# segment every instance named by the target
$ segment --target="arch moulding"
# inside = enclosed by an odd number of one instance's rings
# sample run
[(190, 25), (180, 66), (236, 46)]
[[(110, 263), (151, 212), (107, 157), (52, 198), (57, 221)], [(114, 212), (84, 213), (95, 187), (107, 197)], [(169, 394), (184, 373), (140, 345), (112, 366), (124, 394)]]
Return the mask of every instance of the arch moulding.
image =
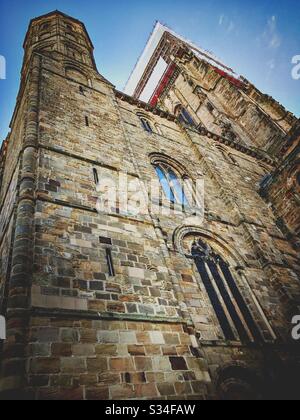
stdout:
[(183, 245), (184, 239), (188, 236), (193, 236), (191, 235), (199, 236), (203, 239), (207, 240), (211, 245), (215, 245), (218, 249), (223, 250), (223, 255), (225, 254), (228, 262), (234, 267), (245, 267), (247, 266), (246, 262), (239, 252), (226, 241), (219, 235), (207, 229), (196, 226), (181, 226), (177, 228), (174, 232), (173, 237), (173, 244), (176, 251), (183, 255), (187, 255)]

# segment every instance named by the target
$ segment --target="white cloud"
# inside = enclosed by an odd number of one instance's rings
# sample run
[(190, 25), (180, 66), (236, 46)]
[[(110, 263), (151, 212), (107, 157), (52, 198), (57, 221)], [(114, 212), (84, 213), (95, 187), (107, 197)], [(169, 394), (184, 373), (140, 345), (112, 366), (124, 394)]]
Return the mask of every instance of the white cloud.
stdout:
[(232, 20), (225, 15), (223, 14), (219, 16), (219, 26), (223, 26), (224, 27), (226, 32), (229, 33), (233, 32), (236, 26), (233, 20)]
[(229, 25), (228, 26), (227, 30), (230, 34), (235, 28), (235, 25), (233, 21), (230, 21)]
[(266, 74), (266, 80), (269, 81), (273, 75), (274, 71), (276, 71), (277, 63), (275, 59), (273, 58), (266, 62), (267, 71)]
[(276, 68), (276, 64), (275, 59), (271, 59), (271, 60), (267, 62), (268, 67), (270, 71), (274, 70)]
[(268, 19), (266, 28), (263, 34), (263, 38), (269, 48), (274, 49), (276, 49), (280, 47), (282, 43), (282, 39), (277, 27), (277, 19), (275, 15), (274, 15)]

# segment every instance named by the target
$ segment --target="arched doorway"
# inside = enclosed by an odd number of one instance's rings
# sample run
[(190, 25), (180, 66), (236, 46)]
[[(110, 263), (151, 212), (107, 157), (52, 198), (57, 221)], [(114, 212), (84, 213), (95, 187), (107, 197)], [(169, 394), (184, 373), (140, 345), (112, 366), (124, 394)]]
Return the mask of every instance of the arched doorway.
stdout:
[(217, 395), (218, 399), (225, 401), (243, 401), (260, 400), (263, 398), (262, 391), (262, 387), (259, 379), (256, 374), (249, 369), (240, 366), (236, 366), (232, 365), (234, 366), (229, 366), (220, 370), (217, 380)]

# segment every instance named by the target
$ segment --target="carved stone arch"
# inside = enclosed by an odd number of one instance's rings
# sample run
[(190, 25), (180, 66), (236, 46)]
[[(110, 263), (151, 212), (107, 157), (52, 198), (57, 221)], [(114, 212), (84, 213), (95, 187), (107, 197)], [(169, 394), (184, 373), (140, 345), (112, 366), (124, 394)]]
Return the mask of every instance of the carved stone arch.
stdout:
[(85, 85), (89, 85), (89, 80), (90, 80), (87, 74), (78, 66), (74, 66), (73, 62), (72, 65), (66, 65), (65, 68), (65, 72), (66, 76), (73, 80), (74, 80), (79, 83)]
[(195, 178), (187, 169), (187, 168), (178, 161), (164, 154), (160, 153), (152, 153), (149, 155), (151, 164), (155, 166), (159, 164), (160, 163), (164, 163), (168, 165), (177, 171), (181, 176), (181, 177), (185, 178), (185, 177), (192, 180)]
[(76, 61), (80, 61), (83, 62), (83, 59), (84, 49), (79, 46), (78, 45), (71, 42), (64, 42), (65, 55), (72, 59), (76, 59)]
[(177, 102), (173, 103), (173, 114), (176, 115), (178, 109), (182, 108), (182, 103), (179, 101), (175, 101)]
[[(268, 339), (274, 340), (276, 337), (255, 295), (251, 289), (243, 270), (248, 267), (247, 263), (241, 254), (229, 243), (219, 235), (204, 228), (193, 225), (177, 227), (173, 235), (174, 249), (183, 255), (192, 262), (192, 265), (201, 278), (211, 302), (226, 340), (233, 341), (237, 339), (244, 343), (253, 342), (262, 343), (267, 336), (265, 329), (264, 331), (256, 320), (260, 319), (268, 330)], [(222, 301), (228, 312), (228, 315), (222, 306)], [(227, 285), (232, 295), (228, 294)], [(221, 300), (219, 299), (218, 292), (221, 294)], [(250, 306), (248, 302), (253, 302)]]
[(197, 85), (194, 90), (194, 92), (198, 97), (200, 101), (201, 105), (207, 100), (207, 95), (204, 91), (200, 85)]
[(239, 163), (237, 161), (235, 155), (236, 157), (236, 155), (230, 152), (228, 153), (228, 157), (232, 162), (235, 166), (239, 166)]
[(263, 382), (255, 370), (249, 367), (246, 363), (240, 362), (232, 362), (219, 368), (216, 373), (215, 384), (217, 395), (220, 400), (229, 400), (233, 401), (238, 400), (261, 400), (263, 397)]
[(48, 42), (50, 41), (44, 41), (46, 42), (41, 42), (39, 43), (39, 47), (38, 51), (41, 52), (48, 51), (46, 52), (51, 52), (53, 51), (53, 47), (55, 47), (56, 43), (52, 41)]
[(223, 145), (219, 143), (214, 143), (212, 146), (212, 147), (221, 151), (225, 153), (226, 155), (228, 152), (227, 148)]
[(68, 40), (75, 42), (77, 42), (77, 39), (74, 33), (67, 31), (66, 32), (66, 36)]
[(138, 116), (146, 119), (153, 124), (155, 124), (155, 120), (146, 112), (139, 108), (135, 108), (134, 113)]
[(71, 32), (75, 31), (75, 28), (74, 27), (69, 21), (65, 20), (63, 22), (65, 29)]
[(160, 153), (152, 153), (149, 156), (153, 169), (158, 177), (162, 188), (168, 200), (174, 204), (179, 204), (186, 214), (191, 216), (187, 219), (195, 223), (199, 223), (203, 220), (204, 214), (203, 192), (204, 186), (203, 181), (203, 174), (196, 171), (192, 172), (185, 166), (176, 160), (167, 155)]
[(270, 173), (271, 169), (270, 167), (262, 162), (259, 162), (258, 165), (268, 173)]
[(44, 33), (48, 34), (49, 32), (49, 30), (52, 26), (52, 22), (53, 21), (49, 20), (47, 21), (46, 21), (39, 25), (38, 30), (40, 35), (43, 35)]
[(78, 46), (78, 44), (71, 41), (72, 42), (66, 42), (64, 43), (65, 47), (70, 48), (74, 50), (79, 54), (83, 54), (84, 50), (81, 46)]
[(206, 242), (229, 263), (231, 267), (246, 267), (247, 263), (237, 250), (233, 247), (219, 235), (201, 227), (195, 226), (180, 226), (174, 231), (173, 238), (173, 243), (175, 250), (184, 255), (189, 255), (190, 251), (187, 246), (184, 242), (187, 237), (189, 237), (192, 243), (195, 237), (199, 237)]
[(139, 118), (144, 129), (150, 133), (158, 133), (160, 134), (159, 130), (157, 128), (157, 124), (155, 120), (155, 119), (148, 115), (149, 114), (140, 109), (136, 109), (135, 112), (138, 118)]
[(239, 166), (239, 165), (234, 156), (226, 147), (218, 143), (214, 143), (213, 146), (213, 147), (221, 152), (223, 156), (226, 161), (237, 166)]

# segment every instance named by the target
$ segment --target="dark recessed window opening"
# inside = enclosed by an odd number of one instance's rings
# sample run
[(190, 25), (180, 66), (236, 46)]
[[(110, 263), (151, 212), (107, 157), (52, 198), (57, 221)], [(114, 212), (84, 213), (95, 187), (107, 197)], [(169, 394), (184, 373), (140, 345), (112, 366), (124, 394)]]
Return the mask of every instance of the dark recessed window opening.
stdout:
[(192, 254), (195, 260), (196, 265), (209, 297), (226, 339), (231, 341), (237, 338), (232, 327), (234, 325), (239, 339), (244, 342), (254, 341), (261, 342), (263, 338), (250, 310), (239, 289), (233, 276), (229, 265), (205, 243), (200, 240), (193, 242), (192, 250)]
[(108, 268), (110, 277), (114, 277), (115, 276), (115, 272), (114, 268), (112, 255), (111, 250), (112, 249), (106, 249), (106, 256)]
[(96, 168), (93, 168), (93, 172), (95, 184), (98, 185), (99, 183), (99, 179), (98, 172)]
[(89, 126), (89, 119), (86, 115), (85, 119), (85, 123), (88, 128)]
[(207, 105), (207, 107), (208, 111), (212, 113), (214, 110), (214, 108), (212, 104), (208, 102)]
[(145, 128), (143, 129), (149, 133), (153, 133), (153, 130), (150, 122), (146, 119), (142, 117), (139, 117), (143, 128)]
[(40, 29), (42, 30), (40, 31), (45, 31), (49, 29), (50, 28), (50, 24), (48, 23), (46, 23), (42, 25)]
[(194, 120), (188, 111), (183, 106), (179, 105), (180, 106), (177, 106), (175, 110), (175, 114), (179, 119), (180, 122), (191, 126), (196, 127), (195, 121)]
[(112, 240), (110, 238), (104, 237), (100, 237), (99, 240), (100, 238), (100, 242), (101, 244), (112, 245)]

